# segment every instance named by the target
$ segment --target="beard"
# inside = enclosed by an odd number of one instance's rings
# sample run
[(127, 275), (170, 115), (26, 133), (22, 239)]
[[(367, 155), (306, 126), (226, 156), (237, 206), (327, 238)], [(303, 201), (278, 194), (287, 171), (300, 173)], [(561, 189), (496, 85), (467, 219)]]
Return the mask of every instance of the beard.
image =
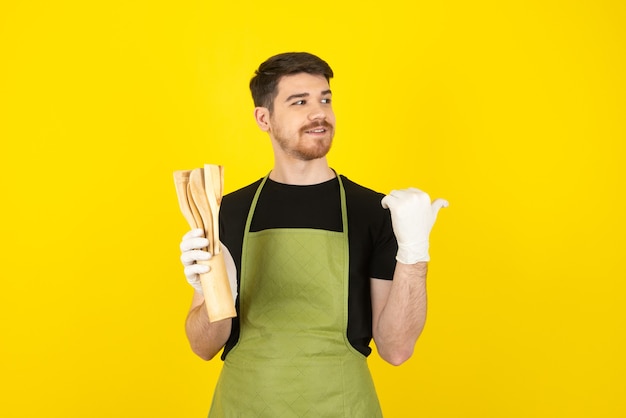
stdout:
[[(298, 137), (294, 140), (290, 139), (280, 131), (274, 132), (274, 136), (281, 149), (287, 154), (292, 157), (304, 161), (309, 161), (321, 158), (326, 156), (330, 150), (334, 134), (334, 127), (326, 121), (322, 121), (311, 124), (300, 129), (298, 133)], [(306, 138), (306, 132), (318, 128), (324, 128), (327, 134), (321, 138)]]

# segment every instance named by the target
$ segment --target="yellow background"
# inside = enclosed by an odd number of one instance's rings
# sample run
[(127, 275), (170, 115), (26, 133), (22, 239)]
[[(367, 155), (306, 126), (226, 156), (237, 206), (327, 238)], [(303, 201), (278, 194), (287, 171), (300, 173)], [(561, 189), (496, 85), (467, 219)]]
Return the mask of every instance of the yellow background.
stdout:
[(228, 192), (257, 179), (271, 169), (272, 159), (268, 139), (254, 124), (247, 83), (257, 65), (270, 55), (289, 50), (310, 51), (328, 60), (337, 74), (332, 83), (338, 127), (330, 165), (354, 180), (382, 192), (413, 185), (452, 202), (433, 228), (429, 288), (429, 322), (412, 359), (398, 369), (385, 364), (373, 355), (370, 362), (386, 417), (626, 417), (626, 301), (624, 164), (626, 133), (626, 7), (624, 1), (409, 1), (312, 3), (287, 1), (40, 1), (4, 1), (0, 7), (0, 189), (2, 194), (0, 286), (0, 417), (205, 417), (221, 361), (204, 362), (190, 353), (182, 327), (192, 293), (179, 266), (179, 239), (188, 228), (178, 208), (171, 172), (217, 162), (225, 166)]

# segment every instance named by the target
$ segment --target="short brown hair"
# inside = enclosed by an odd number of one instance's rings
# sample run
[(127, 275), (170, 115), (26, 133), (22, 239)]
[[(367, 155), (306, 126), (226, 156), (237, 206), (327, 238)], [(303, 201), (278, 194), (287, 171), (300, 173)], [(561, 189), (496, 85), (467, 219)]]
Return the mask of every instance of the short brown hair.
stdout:
[(265, 107), (272, 111), (273, 107), (273, 102), (277, 94), (277, 87), (278, 83), (283, 76), (301, 73), (305, 73), (324, 76), (328, 82), (333, 76), (333, 72), (330, 66), (322, 59), (312, 54), (304, 52), (290, 52), (276, 55), (271, 57), (261, 64), (255, 72), (255, 76), (250, 80), (250, 87), (255, 107)]

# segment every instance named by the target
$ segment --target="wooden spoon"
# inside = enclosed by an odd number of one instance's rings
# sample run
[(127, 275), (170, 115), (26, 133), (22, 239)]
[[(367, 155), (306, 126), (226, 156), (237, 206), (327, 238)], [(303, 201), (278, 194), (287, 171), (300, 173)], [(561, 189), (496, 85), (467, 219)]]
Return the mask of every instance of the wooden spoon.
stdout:
[(189, 178), (191, 170), (183, 170), (179, 171), (174, 171), (174, 178), (178, 200), (179, 205), (184, 217), (192, 228), (198, 228), (196, 217), (192, 211), (189, 202), (188, 190), (188, 186)]
[[(195, 227), (205, 230), (206, 235), (206, 229), (203, 221), (195, 202), (194, 201), (191, 192), (191, 186), (188, 182), (187, 187), (187, 194), (188, 204), (195, 220)], [(210, 247), (210, 241), (209, 244)]]
[(204, 180), (204, 173), (202, 169), (198, 168), (191, 171), (189, 181), (191, 195), (202, 220), (204, 227), (206, 237), (209, 241), (209, 252), (215, 255), (213, 223), (211, 208), (205, 191)]

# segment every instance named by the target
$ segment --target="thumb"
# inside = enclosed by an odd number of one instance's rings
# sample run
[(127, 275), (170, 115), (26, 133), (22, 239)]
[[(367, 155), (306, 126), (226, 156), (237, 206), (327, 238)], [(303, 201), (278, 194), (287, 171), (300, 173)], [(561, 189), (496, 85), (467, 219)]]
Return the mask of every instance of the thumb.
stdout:
[(434, 219), (436, 219), (439, 211), (442, 207), (447, 207), (449, 206), (449, 202), (447, 200), (439, 198), (434, 201), (431, 206), (433, 213)]

